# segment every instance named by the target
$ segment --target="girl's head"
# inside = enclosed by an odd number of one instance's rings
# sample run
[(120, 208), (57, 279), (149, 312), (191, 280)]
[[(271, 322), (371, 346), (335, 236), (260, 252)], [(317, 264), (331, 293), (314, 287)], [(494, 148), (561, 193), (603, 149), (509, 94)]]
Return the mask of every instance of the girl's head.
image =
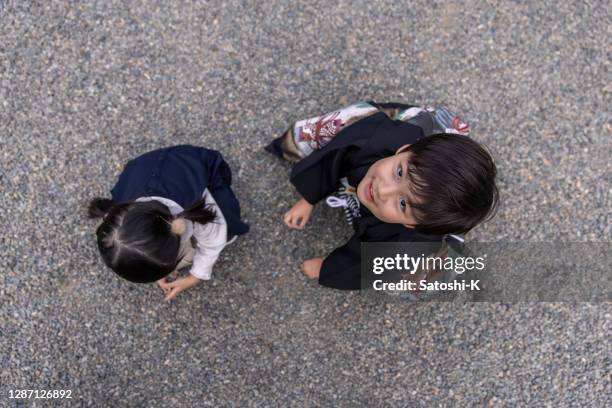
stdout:
[(175, 216), (171, 214), (167, 206), (155, 200), (117, 204), (108, 199), (96, 198), (89, 203), (88, 214), (90, 218), (103, 218), (96, 232), (98, 247), (105, 264), (123, 278), (133, 282), (142, 283), (153, 282), (162, 278), (175, 270), (181, 259), (181, 235), (185, 229), (185, 219), (205, 224), (214, 220), (215, 216), (214, 212), (206, 207), (204, 200), (200, 200), (190, 208)]

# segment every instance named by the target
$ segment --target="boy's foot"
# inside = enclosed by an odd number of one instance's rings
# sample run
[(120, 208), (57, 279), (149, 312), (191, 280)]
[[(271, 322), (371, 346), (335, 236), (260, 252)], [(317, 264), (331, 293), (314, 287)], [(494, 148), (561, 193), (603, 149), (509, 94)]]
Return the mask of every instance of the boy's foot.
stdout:
[(321, 268), (323, 262), (323, 258), (315, 258), (304, 261), (302, 265), (302, 272), (310, 279), (315, 279), (319, 277)]

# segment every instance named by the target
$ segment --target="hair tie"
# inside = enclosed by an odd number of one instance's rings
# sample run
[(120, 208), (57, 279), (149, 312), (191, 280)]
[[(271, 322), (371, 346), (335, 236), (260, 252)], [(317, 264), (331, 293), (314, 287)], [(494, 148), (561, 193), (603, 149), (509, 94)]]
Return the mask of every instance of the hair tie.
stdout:
[(185, 232), (186, 226), (185, 220), (182, 218), (175, 218), (171, 223), (171, 232), (175, 234), (180, 236), (181, 235)]

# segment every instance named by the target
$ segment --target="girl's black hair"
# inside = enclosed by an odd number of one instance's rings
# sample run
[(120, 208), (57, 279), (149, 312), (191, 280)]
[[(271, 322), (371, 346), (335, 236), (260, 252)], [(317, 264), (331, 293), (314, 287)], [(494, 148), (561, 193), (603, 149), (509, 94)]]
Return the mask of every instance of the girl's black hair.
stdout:
[(204, 198), (198, 201), (177, 216), (173, 216), (167, 206), (155, 200), (150, 201), (115, 204), (111, 199), (95, 198), (88, 204), (88, 214), (90, 218), (104, 218), (96, 232), (98, 247), (105, 264), (120, 276), (132, 282), (141, 283), (153, 282), (162, 278), (175, 270), (182, 257), (180, 253), (181, 237), (171, 231), (171, 222), (177, 218), (183, 218), (203, 224), (214, 221), (216, 215), (206, 204)]
[(493, 217), (498, 206), (499, 194), (495, 181), (497, 171), (492, 157), (484, 147), (468, 137), (454, 134), (439, 134), (426, 137), (409, 146), (408, 174), (411, 182), (412, 192), (417, 198), (415, 202), (410, 203), (418, 222), (414, 229), (424, 234), (441, 235), (452, 233), (466, 233), (480, 223)]

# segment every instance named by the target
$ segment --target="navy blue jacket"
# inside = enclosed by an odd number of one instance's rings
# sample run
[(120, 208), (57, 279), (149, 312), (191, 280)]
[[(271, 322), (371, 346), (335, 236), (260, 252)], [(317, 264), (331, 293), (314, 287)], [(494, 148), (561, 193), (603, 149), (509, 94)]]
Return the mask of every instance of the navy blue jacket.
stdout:
[(148, 196), (157, 196), (173, 200), (184, 208), (188, 208), (202, 197), (204, 191), (207, 187), (218, 205), (227, 223), (229, 236), (245, 234), (249, 230), (249, 226), (240, 220), (240, 209), (238, 201), (231, 189), (231, 170), (218, 151), (187, 145), (181, 145), (156, 150), (144, 154), (128, 162), (120, 175), (116, 184), (111, 191), (113, 201), (117, 203), (131, 202), (138, 198)]

